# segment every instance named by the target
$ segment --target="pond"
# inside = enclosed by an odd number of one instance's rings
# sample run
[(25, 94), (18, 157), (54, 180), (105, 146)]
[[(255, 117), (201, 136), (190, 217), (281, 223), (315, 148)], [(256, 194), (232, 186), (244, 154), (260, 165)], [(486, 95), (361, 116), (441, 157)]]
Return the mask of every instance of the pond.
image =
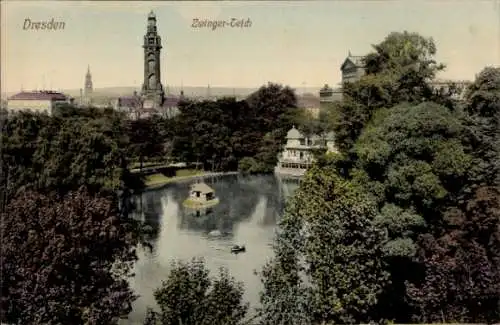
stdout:
[[(153, 295), (154, 290), (166, 279), (172, 261), (178, 259), (189, 260), (195, 257), (203, 257), (213, 276), (221, 266), (226, 267), (236, 279), (243, 282), (246, 290), (244, 299), (254, 308), (259, 305), (259, 293), (262, 287), (259, 277), (254, 274), (255, 269), (260, 271), (265, 262), (272, 257), (272, 244), (275, 226), (284, 208), (285, 200), (298, 186), (298, 181), (291, 179), (286, 180), (272, 176), (253, 176), (227, 175), (223, 176), (205, 178), (204, 182), (214, 189), (216, 196), (221, 200), (219, 204), (198, 215), (191, 210), (184, 208), (182, 202), (189, 196), (189, 187), (195, 180), (180, 183), (170, 184), (165, 188), (145, 192), (133, 199), (137, 207), (134, 217), (141, 219), (151, 226), (157, 233), (150, 239), (153, 249), (138, 248), (139, 259), (135, 266), (135, 275), (131, 282), (132, 287), (140, 297), (134, 302), (134, 310), (123, 324), (141, 324), (148, 306), (156, 307)], [(246, 252), (238, 254), (231, 254), (231, 247), (235, 244), (242, 244), (246, 246)]]

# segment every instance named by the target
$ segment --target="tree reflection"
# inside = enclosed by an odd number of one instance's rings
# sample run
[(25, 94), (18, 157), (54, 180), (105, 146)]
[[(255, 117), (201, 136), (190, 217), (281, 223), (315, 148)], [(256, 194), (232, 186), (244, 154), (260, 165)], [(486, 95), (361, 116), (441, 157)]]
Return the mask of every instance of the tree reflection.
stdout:
[(190, 186), (194, 181), (169, 184), (165, 189), (145, 192), (134, 198), (136, 208), (134, 216), (143, 221), (152, 234), (147, 238), (154, 242), (157, 238), (162, 216), (166, 213), (162, 207), (161, 200), (168, 197), (179, 206), (178, 217), (178, 229), (199, 232), (203, 234), (215, 233), (219, 236), (231, 237), (236, 226), (240, 223), (248, 220), (255, 211), (261, 197), (267, 198), (264, 213), (259, 224), (264, 227), (274, 226), (282, 213), (285, 205), (285, 196), (291, 194), (298, 185), (298, 181), (278, 178), (271, 176), (254, 176), (228, 175), (209, 178), (205, 178), (204, 182), (215, 190), (216, 195), (220, 201), (218, 205), (205, 209), (196, 210), (183, 207), (182, 203), (188, 195)]
[[(237, 176), (225, 176), (223, 177), (212, 178), (205, 179), (205, 183), (214, 189), (220, 203), (209, 210), (200, 210), (197, 212), (191, 209), (181, 207), (179, 215), (181, 221), (180, 228), (204, 233), (208, 233), (215, 230), (219, 231), (222, 235), (231, 236), (237, 224), (248, 219), (251, 215), (257, 205), (260, 194), (259, 186), (255, 182), (243, 179)], [(178, 201), (184, 200), (187, 195), (187, 186), (185, 191), (179, 191), (174, 195)], [(178, 194), (182, 194), (181, 198)]]

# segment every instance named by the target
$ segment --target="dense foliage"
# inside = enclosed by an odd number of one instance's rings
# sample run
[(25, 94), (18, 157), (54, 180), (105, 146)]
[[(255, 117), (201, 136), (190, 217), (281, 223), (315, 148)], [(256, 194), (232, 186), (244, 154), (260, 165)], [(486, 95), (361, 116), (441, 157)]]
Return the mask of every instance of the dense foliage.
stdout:
[[(262, 324), (291, 324), (354, 323), (374, 321), (413, 322), (499, 322), (500, 314), (500, 68), (484, 68), (469, 88), (464, 102), (456, 99), (458, 89), (452, 86), (446, 91), (434, 89), (431, 82), (444, 66), (433, 59), (437, 50), (433, 40), (414, 33), (391, 33), (365, 57), (366, 74), (358, 81), (344, 85), (344, 98), (314, 120), (298, 107), (293, 89), (275, 84), (265, 85), (242, 102), (230, 97), (211, 101), (182, 101), (179, 115), (172, 119), (155, 117), (133, 121), (112, 110), (61, 108), (52, 116), (22, 113), (7, 117), (2, 126), (2, 170), (0, 174), (2, 201), (2, 319), (15, 324), (113, 324), (129, 311), (133, 295), (125, 281), (138, 239), (133, 225), (118, 218), (115, 191), (138, 187), (128, 170), (132, 164), (156, 160), (160, 162), (177, 161), (202, 163), (205, 170), (221, 171), (236, 170), (249, 174), (271, 172), (289, 129), (294, 124), (306, 134), (335, 130), (339, 154), (318, 154), (317, 164), (308, 171), (281, 218), (274, 245), (274, 258), (259, 272), (264, 286), (259, 312)], [(145, 324), (241, 324), (247, 313), (242, 286), (225, 271), (211, 279), (203, 261), (175, 263), (167, 279), (154, 294), (160, 311), (149, 310)]]
[(339, 148), (347, 152), (354, 143), (364, 127), (377, 109), (385, 107), (390, 108), (399, 103), (406, 102), (417, 104), (427, 100), (432, 100), (434, 92), (429, 83), (439, 71), (444, 70), (444, 65), (437, 63), (433, 58), (436, 53), (436, 47), (432, 38), (426, 38), (414, 33), (405, 32), (401, 33), (391, 33), (380, 43), (373, 46), (374, 51), (365, 55), (366, 74), (360, 81), (343, 85), (345, 98), (339, 106), (339, 122), (335, 127)]
[(286, 133), (293, 125), (300, 113), (296, 106), (296, 99), (294, 91), (288, 87), (270, 83), (262, 87), (243, 101), (238, 101), (233, 98), (226, 98), (213, 101), (189, 102), (183, 103), (180, 108), (181, 113), (173, 120), (173, 155), (182, 161), (197, 162), (203, 163), (206, 170), (236, 170), (240, 167), (243, 171), (255, 173), (272, 171), (277, 161), (277, 155), (283, 144)]
[(498, 228), (500, 217), (500, 191), (498, 187), (483, 187), (478, 189), (463, 209), (451, 208), (445, 215), (445, 226), (434, 236), (429, 234), (422, 236), (418, 259), (425, 267), (425, 278), (417, 286), (410, 284), (408, 290), (411, 303), (417, 307), (418, 312), (414, 317), (415, 321), (426, 322), (459, 322), (468, 323), (477, 322), (495, 323), (500, 319), (499, 301), (500, 285), (500, 233)]
[[(499, 174), (500, 68), (487, 68), (480, 73), (463, 102), (457, 101), (454, 86), (448, 91), (435, 90), (430, 83), (437, 72), (445, 68), (433, 60), (436, 49), (433, 41), (416, 34), (404, 32), (391, 34), (364, 58), (368, 73), (358, 81), (344, 85), (345, 93), (343, 101), (335, 105), (337, 112), (327, 127), (336, 131), (337, 141), (341, 155), (320, 158), (316, 167), (309, 170), (299, 189), (287, 206), (276, 241), (274, 260), (264, 267), (262, 274), (265, 289), (261, 297), (263, 324), (290, 323), (293, 319), (302, 324), (320, 323), (329, 321), (347, 323), (387, 320), (397, 322), (498, 322), (500, 318), (500, 257)], [(348, 204), (350, 195), (337, 196), (340, 189), (365, 193)]]
[(221, 269), (218, 277), (211, 278), (203, 260), (196, 259), (190, 262), (177, 262), (172, 264), (172, 269), (169, 273), (168, 277), (154, 293), (155, 299), (160, 308), (159, 313), (149, 309), (144, 325), (234, 325), (241, 324), (247, 313), (248, 305), (242, 301), (242, 297), (244, 292), (242, 283), (236, 282), (228, 273), (227, 269)]
[(2, 321), (12, 324), (96, 324), (116, 324), (119, 317), (127, 315), (131, 309), (131, 303), (135, 298), (126, 280), (135, 257), (134, 247), (137, 240), (129, 226), (120, 221), (113, 201), (106, 198), (93, 196), (82, 189), (75, 192), (70, 192), (64, 197), (40, 194), (36, 192), (24, 192), (10, 202), (2, 213), (0, 226), (2, 234), (1, 241), (2, 253), (0, 257), (2, 285), (1, 299)]
[(22, 112), (11, 116), (5, 121), (2, 130), (2, 184), (9, 196), (14, 195), (20, 190), (29, 189), (47, 191), (57, 191), (61, 193), (78, 188), (83, 185), (96, 192), (103, 190), (112, 190), (120, 187), (121, 181), (127, 181), (127, 163), (126, 152), (128, 145), (128, 140), (124, 131), (124, 121), (117, 113), (100, 111), (91, 117), (85, 116), (86, 110), (82, 109), (78, 114), (64, 117)]
[[(123, 116), (111, 110), (76, 108), (69, 106), (60, 106), (53, 116), (22, 112), (3, 117), (1, 157), (2, 161), (1, 183), (2, 243), (2, 319), (15, 324), (112, 324), (116, 322), (116, 318), (127, 314), (134, 297), (126, 280), (130, 264), (134, 259), (133, 249), (137, 241), (137, 225), (132, 221), (118, 218), (126, 211), (119, 211), (116, 190), (121, 189), (124, 195), (133, 178), (128, 172), (127, 150), (129, 145)], [(122, 208), (127, 200), (122, 194)]]
[(341, 323), (365, 322), (373, 320), (372, 312), (377, 303), (379, 294), (388, 284), (388, 273), (384, 270), (383, 246), (387, 239), (384, 229), (376, 224), (375, 219), (377, 213), (376, 204), (357, 186), (348, 181), (343, 180), (327, 169), (322, 170), (316, 167), (309, 170), (287, 207), (287, 211), (280, 223), (280, 230), (275, 247), (276, 258), (266, 265), (262, 273), (265, 290), (262, 294), (263, 308), (261, 312), (263, 324), (283, 324), (297, 321), (301, 324), (328, 322)]

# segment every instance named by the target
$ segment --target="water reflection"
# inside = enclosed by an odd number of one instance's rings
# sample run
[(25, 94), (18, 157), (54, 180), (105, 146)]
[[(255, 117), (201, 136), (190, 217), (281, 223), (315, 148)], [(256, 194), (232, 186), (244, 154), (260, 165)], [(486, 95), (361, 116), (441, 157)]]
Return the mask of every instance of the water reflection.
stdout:
[[(271, 176), (259, 176), (245, 177), (232, 175), (205, 179), (206, 183), (215, 190), (221, 202), (209, 211), (198, 216), (182, 206), (182, 202), (188, 195), (191, 182), (172, 184), (163, 189), (144, 193), (134, 199), (137, 210), (134, 216), (144, 221), (155, 230), (150, 238), (153, 251), (139, 249), (139, 259), (135, 267), (135, 276), (131, 282), (133, 288), (141, 297), (134, 303), (134, 310), (125, 324), (140, 324), (144, 316), (147, 306), (155, 306), (153, 292), (167, 276), (171, 263), (175, 258), (188, 260), (194, 257), (204, 257), (210, 270), (214, 273), (221, 266), (227, 267), (236, 279), (245, 283), (246, 293), (245, 298), (254, 308), (258, 303), (258, 294), (261, 289), (260, 279), (254, 275), (254, 270), (259, 270), (272, 254), (271, 246), (275, 226), (284, 206), (284, 199), (299, 185), (295, 182), (286, 182)], [(244, 244), (247, 252), (240, 254), (230, 254), (232, 244)]]

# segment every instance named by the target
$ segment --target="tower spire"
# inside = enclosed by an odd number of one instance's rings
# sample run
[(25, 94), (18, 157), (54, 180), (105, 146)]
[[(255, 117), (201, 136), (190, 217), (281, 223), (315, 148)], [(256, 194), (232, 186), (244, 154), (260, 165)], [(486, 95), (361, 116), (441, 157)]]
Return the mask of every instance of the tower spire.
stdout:
[(83, 99), (84, 97), (83, 101), (86, 105), (90, 105), (91, 103), (91, 98), (93, 90), (93, 86), (92, 77), (90, 71), (90, 65), (88, 65), (87, 73), (86, 73), (84, 86)]
[(154, 108), (161, 107), (165, 98), (165, 90), (161, 84), (160, 53), (162, 48), (161, 41), (161, 37), (157, 34), (156, 16), (152, 10), (151, 10), (147, 18), (147, 27), (143, 45), (144, 53), (144, 81), (141, 94), (145, 102), (145, 105)]

